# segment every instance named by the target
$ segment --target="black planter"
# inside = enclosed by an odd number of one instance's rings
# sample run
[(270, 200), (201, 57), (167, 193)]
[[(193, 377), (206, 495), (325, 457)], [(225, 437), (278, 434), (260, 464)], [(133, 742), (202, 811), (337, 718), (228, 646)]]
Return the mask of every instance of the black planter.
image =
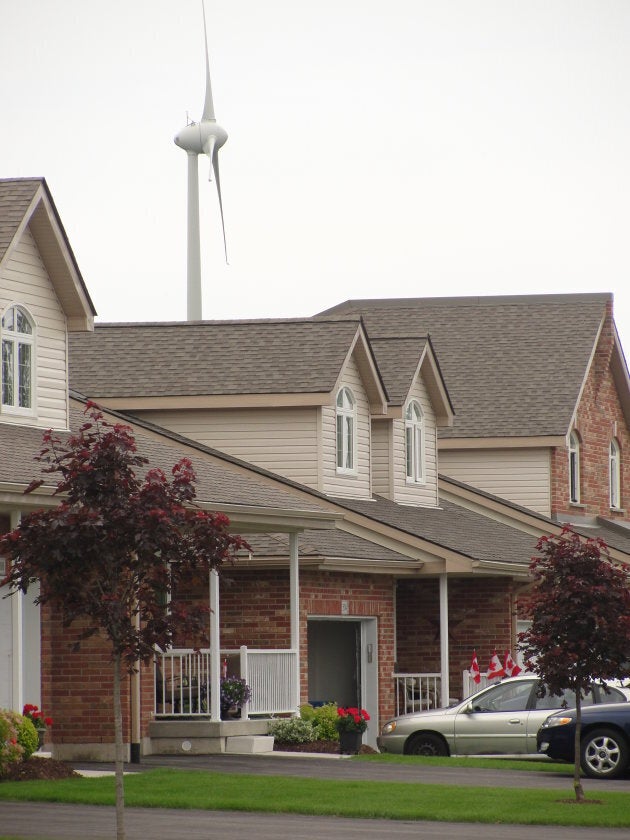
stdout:
[(42, 750), (44, 746), (45, 730), (43, 729), (39, 729), (37, 730), (38, 738), (38, 750)]
[(340, 754), (358, 754), (362, 743), (362, 733), (354, 731), (343, 731), (339, 733), (340, 749)]

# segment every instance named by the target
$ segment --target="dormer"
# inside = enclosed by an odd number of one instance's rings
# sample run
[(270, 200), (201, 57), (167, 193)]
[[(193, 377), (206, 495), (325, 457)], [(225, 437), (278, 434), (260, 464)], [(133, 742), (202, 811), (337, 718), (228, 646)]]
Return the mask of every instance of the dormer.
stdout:
[(372, 471), (374, 492), (402, 504), (429, 506), (436, 506), (438, 502), (437, 474), (438, 470), (437, 429), (453, 425), (454, 414), (450, 399), (429, 337), (375, 339), (371, 341), (375, 356), (389, 395), (388, 411), (385, 417), (374, 416), (372, 422)]
[(330, 495), (359, 498), (370, 497), (370, 417), (386, 415), (388, 399), (360, 318), (329, 320), (296, 319), (129, 324), (98, 324), (93, 335), (70, 335), (71, 387), (102, 405), (134, 414), (168, 429), (248, 461)]
[(0, 342), (2, 346), (0, 422), (12, 424), (61, 429), (68, 428), (68, 387), (67, 330), (93, 330), (94, 310), (47, 186), (43, 179), (0, 180)]

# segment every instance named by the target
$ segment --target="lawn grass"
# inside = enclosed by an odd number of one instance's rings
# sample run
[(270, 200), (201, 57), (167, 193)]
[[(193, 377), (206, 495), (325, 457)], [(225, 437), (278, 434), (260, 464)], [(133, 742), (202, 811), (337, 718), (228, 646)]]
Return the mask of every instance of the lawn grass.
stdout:
[(458, 767), (547, 772), (561, 776), (573, 777), (573, 764), (562, 763), (526, 757), (520, 758), (486, 758), (462, 756), (456, 757), (430, 757), (377, 753), (375, 754), (365, 754), (354, 757), (355, 761), (423, 766)]
[[(578, 806), (573, 803), (573, 789), (568, 779), (566, 789), (542, 790), (471, 787), (400, 782), (346, 781), (216, 773), (167, 769), (158, 769), (126, 776), (125, 784), (127, 806), (307, 814), (366, 818), (544, 825), (619, 827), (630, 828), (630, 812), (627, 793), (596, 792), (598, 803)], [(108, 805), (114, 805), (114, 778), (74, 778), (59, 781), (7, 782), (0, 784), (0, 800), (38, 801)]]

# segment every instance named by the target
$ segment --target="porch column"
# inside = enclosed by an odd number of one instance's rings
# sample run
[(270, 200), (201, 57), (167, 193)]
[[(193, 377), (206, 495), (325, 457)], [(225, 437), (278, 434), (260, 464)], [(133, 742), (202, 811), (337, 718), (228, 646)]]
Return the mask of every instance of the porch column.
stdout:
[(293, 700), (293, 704), (296, 714), (299, 710), (300, 698), (300, 637), (299, 633), (300, 627), (299, 604), (299, 570), (298, 533), (292, 532), (289, 535), (290, 561), (290, 616), (291, 638), (291, 648), (294, 652), (295, 658), (295, 670), (294, 674), (295, 686), (295, 692)]
[[(18, 591), (11, 596), (12, 642), (12, 710), (21, 713), (24, 705), (24, 673), (25, 663), (24, 658), (23, 608), (25, 593)], [(19, 526), (22, 514), (14, 511), (10, 515), (10, 525), (11, 531)]]
[(439, 580), (440, 616), (440, 659), (442, 706), (448, 706), (450, 696), (449, 673), (449, 651), (448, 628), (448, 580), (446, 574), (441, 574)]
[(210, 637), (210, 672), (209, 676), (210, 716), (212, 721), (220, 721), (220, 668), (221, 664), (220, 657), (219, 605), (219, 578), (217, 570), (211, 569), (209, 577)]

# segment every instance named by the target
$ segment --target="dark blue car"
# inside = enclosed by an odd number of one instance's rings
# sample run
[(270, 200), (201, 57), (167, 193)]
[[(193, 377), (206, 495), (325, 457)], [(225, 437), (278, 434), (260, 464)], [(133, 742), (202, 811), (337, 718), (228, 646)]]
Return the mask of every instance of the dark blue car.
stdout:
[[(584, 707), (582, 711), (582, 725), (580, 759), (583, 772), (591, 778), (617, 778), (630, 769), (630, 703), (616, 703)], [(575, 709), (566, 709), (558, 712), (548, 717), (539, 731), (537, 737), (538, 751), (552, 758), (569, 762), (574, 762)]]

